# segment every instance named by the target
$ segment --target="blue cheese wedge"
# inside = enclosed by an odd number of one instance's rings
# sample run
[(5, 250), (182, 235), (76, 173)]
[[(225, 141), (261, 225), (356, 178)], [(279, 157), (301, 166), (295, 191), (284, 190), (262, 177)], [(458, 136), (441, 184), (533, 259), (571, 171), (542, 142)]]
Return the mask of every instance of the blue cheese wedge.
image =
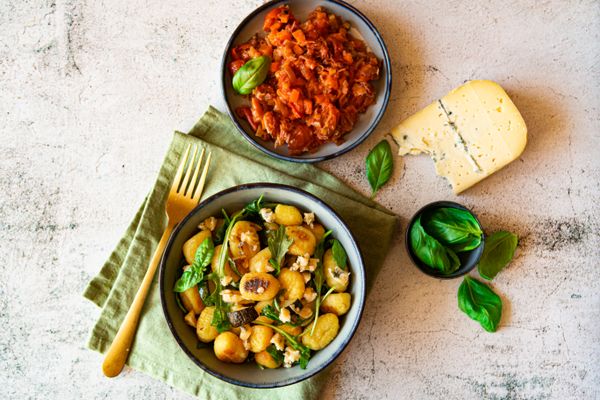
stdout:
[(407, 119), (391, 131), (392, 135), (399, 146), (399, 155), (427, 153), (433, 158), (437, 175), (447, 178), (456, 194), (460, 193), (515, 160), (524, 150), (527, 140), (527, 129), (521, 114), (501, 86), (492, 81), (478, 80), (466, 83)]

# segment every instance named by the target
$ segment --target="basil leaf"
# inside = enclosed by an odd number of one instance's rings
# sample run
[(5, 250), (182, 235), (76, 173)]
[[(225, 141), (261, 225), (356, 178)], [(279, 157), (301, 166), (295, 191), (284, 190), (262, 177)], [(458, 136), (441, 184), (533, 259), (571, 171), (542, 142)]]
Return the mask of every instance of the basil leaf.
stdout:
[(214, 245), (210, 237), (203, 241), (196, 251), (194, 262), (182, 275), (176, 282), (173, 290), (176, 292), (183, 292), (196, 285), (204, 279), (204, 275), (206, 268), (210, 263), (214, 254)]
[(268, 247), (271, 254), (271, 258), (269, 262), (275, 270), (275, 274), (278, 275), (281, 267), (281, 263), (290, 246), (293, 244), (293, 240), (286, 235), (284, 226), (279, 226), (278, 230), (273, 232), (268, 239)]
[(478, 266), (479, 273), (482, 277), (488, 280), (492, 280), (513, 258), (518, 242), (518, 238), (515, 234), (505, 231), (498, 231), (486, 238), (484, 250)]
[(468, 211), (456, 208), (446, 207), (432, 210), (423, 214), (422, 219), (422, 225), (427, 233), (435, 238), (442, 244), (451, 248), (457, 252), (472, 250), (481, 244), (481, 238), (483, 233), (473, 215)]
[(278, 364), (282, 364), (284, 360), (284, 356), (283, 352), (278, 351), (275, 346), (272, 344), (265, 349)]
[(427, 234), (421, 224), (421, 217), (419, 216), (412, 225), (410, 232), (410, 239), (411, 247), (416, 256), (424, 263), (432, 268), (439, 270), (444, 274), (450, 274), (456, 271), (460, 266), (460, 261), (456, 255), (452, 250), (445, 247), (437, 240), (433, 237)]
[(500, 321), (502, 310), (502, 302), (499, 296), (492, 291), (487, 285), (469, 276), (466, 276), (460, 286), (458, 292), (458, 305), (460, 309), (472, 319), (478, 321), (485, 330), (489, 332), (495, 332)]
[(372, 197), (374, 197), (376, 193), (391, 177), (393, 166), (393, 161), (391, 148), (387, 140), (384, 139), (373, 148), (369, 153), (366, 159), (366, 172), (367, 178), (372, 190)]
[(332, 251), (332, 255), (336, 263), (341, 269), (345, 270), (347, 265), (347, 255), (344, 248), (343, 247), (340, 242), (336, 239), (334, 239), (333, 242)]
[(267, 56), (260, 56), (248, 61), (237, 71), (233, 77), (232, 84), (235, 91), (243, 95), (247, 95), (251, 93), (254, 88), (258, 86), (266, 79), (270, 66), (270, 58)]

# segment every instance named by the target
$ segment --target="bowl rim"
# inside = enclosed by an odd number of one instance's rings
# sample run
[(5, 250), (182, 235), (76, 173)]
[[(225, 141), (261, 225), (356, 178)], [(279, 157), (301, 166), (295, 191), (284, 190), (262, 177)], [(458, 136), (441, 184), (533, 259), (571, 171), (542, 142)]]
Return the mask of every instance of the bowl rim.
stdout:
[[(241, 184), (223, 190), (212, 195), (201, 202), (176, 226), (170, 236), (164, 251), (161, 256), (159, 267), (159, 274), (158, 283), (161, 301), (161, 305), (168, 327), (179, 346), (194, 363), (207, 373), (226, 382), (240, 386), (251, 388), (262, 389), (283, 387), (303, 381), (319, 373), (333, 363), (346, 348), (354, 336), (363, 315), (366, 297), (366, 271), (361, 251), (352, 232), (339, 214), (326, 203), (314, 195), (304, 190), (284, 184), (262, 182)], [(176, 238), (187, 221), (208, 204), (227, 194), (257, 188), (274, 188), (294, 192), (313, 200), (329, 211), (349, 237), (358, 256), (359, 266), (364, 278), (364, 283), (359, 293), (360, 297), (358, 313), (352, 325), (348, 336), (326, 361), (319, 367), (298, 376), (273, 383), (251, 383), (231, 378), (212, 370), (201, 362), (185, 345), (177, 333), (167, 309), (166, 300), (166, 292), (164, 283), (166, 271), (166, 256), (170, 251)]]
[(221, 65), (221, 90), (227, 112), (237, 129), (248, 142), (261, 151), (271, 156), (282, 160), (300, 163), (315, 163), (335, 158), (350, 151), (365, 141), (376, 128), (388, 107), (391, 94), (392, 80), (392, 76), (391, 61), (387, 47), (381, 34), (370, 20), (361, 12), (358, 9), (342, 0), (322, 0), (322, 1), (335, 4), (345, 8), (355, 15), (364, 22), (374, 35), (383, 52), (383, 62), (385, 65), (385, 78), (383, 103), (374, 120), (363, 133), (355, 141), (345, 148), (323, 156), (302, 158), (280, 154), (263, 146), (251, 134), (250, 135), (236, 119), (235, 112), (227, 100), (226, 87), (228, 82), (226, 61), (234, 41), (242, 29), (251, 19), (264, 10), (282, 3), (289, 3), (291, 0), (272, 0), (258, 7), (242, 20), (240, 24), (235, 29), (227, 42), (222, 58)]
[[(485, 245), (485, 233), (483, 232), (483, 228), (476, 214), (470, 209), (459, 203), (451, 201), (442, 200), (429, 203), (420, 208), (412, 217), (407, 225), (405, 235), (405, 246), (409, 257), (413, 265), (414, 265), (423, 273), (432, 277), (445, 280), (458, 278), (467, 274), (475, 268), (481, 258)], [(475, 260), (469, 266), (459, 268), (459, 269), (451, 274), (443, 274), (428, 266), (415, 256), (412, 250), (410, 240), (410, 231), (416, 219), (426, 211), (433, 208), (442, 208), (444, 207), (449, 207), (464, 210), (470, 213), (474, 218), (482, 231), (482, 241), (480, 245), (474, 249), (468, 252), (472, 252), (476, 251), (479, 253)]]

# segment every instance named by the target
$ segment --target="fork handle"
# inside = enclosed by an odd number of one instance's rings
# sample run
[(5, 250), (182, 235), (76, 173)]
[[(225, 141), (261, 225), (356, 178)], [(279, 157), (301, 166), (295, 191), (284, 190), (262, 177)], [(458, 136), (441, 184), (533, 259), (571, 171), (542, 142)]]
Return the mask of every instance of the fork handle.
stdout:
[(140, 314), (157, 268), (161, 256), (174, 226), (169, 223), (160, 240), (141, 284), (129, 309), (127, 314), (106, 354), (102, 365), (102, 369), (105, 376), (110, 377), (115, 377), (121, 372), (127, 359), (131, 346), (134, 337), (136, 332)]

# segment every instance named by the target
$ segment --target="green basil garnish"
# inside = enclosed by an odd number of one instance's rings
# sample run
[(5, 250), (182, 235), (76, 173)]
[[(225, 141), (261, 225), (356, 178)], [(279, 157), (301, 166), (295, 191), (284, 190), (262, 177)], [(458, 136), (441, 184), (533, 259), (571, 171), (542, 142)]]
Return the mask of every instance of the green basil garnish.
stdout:
[(489, 332), (495, 332), (500, 321), (502, 310), (502, 302), (499, 296), (492, 291), (488, 286), (481, 282), (467, 275), (459, 288), (458, 293), (458, 305), (460, 309), (472, 319), (478, 321), (485, 330)]
[(347, 255), (342, 245), (337, 239), (333, 239), (332, 251), (332, 255), (336, 263), (341, 269), (346, 270), (347, 262)]
[(270, 66), (270, 58), (267, 56), (260, 56), (248, 61), (237, 71), (233, 77), (232, 84), (235, 91), (240, 94), (247, 95), (251, 93), (254, 88), (258, 86), (266, 79)]
[(512, 260), (519, 240), (515, 234), (505, 231), (499, 231), (494, 233), (486, 238), (484, 250), (478, 266), (478, 270), (481, 276), (488, 280), (492, 280), (497, 274), (501, 270)]
[(366, 172), (367, 178), (372, 190), (372, 194), (371, 197), (374, 197), (378, 190), (386, 183), (387, 183), (391, 176), (393, 167), (393, 160), (391, 148), (387, 140), (384, 139), (373, 148), (369, 153), (366, 159)]
[(460, 268), (460, 261), (454, 251), (442, 245), (438, 240), (427, 233), (421, 224), (421, 217), (419, 216), (412, 225), (410, 232), (410, 239), (411, 247), (415, 255), (424, 263), (434, 269), (438, 270), (444, 274), (451, 274)]
[(427, 233), (435, 238), (445, 246), (450, 247), (453, 251), (458, 252), (473, 250), (481, 244), (482, 236), (483, 233), (473, 215), (468, 211), (456, 208), (448, 207), (442, 207), (425, 213), (422, 217), (422, 225)]
[(182, 275), (175, 284), (174, 289), (175, 292), (183, 292), (196, 285), (204, 279), (204, 275), (206, 268), (210, 263), (214, 254), (214, 245), (212, 239), (209, 237), (204, 240), (196, 250), (194, 262)]
[(268, 247), (270, 251), (271, 255), (269, 262), (275, 270), (275, 275), (279, 275), (281, 267), (281, 262), (285, 256), (289, 248), (293, 244), (293, 240), (289, 238), (286, 234), (285, 230), (285, 226), (281, 225), (278, 229), (270, 234), (268, 238)]

